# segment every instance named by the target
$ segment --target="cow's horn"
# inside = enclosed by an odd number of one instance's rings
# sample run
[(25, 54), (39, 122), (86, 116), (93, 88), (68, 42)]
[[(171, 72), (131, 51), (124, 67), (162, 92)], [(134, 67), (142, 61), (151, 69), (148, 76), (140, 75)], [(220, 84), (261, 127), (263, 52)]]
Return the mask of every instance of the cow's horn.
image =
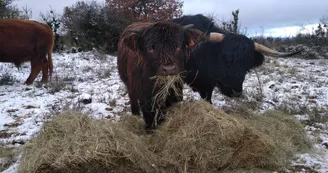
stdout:
[(132, 29), (127, 31), (132, 32), (137, 34), (141, 34), (142, 30), (141, 30)]
[(194, 26), (193, 24), (187, 24), (189, 25), (184, 25), (183, 27), (184, 29), (188, 29)]
[(302, 49), (298, 51), (290, 53), (286, 53), (278, 52), (269, 48), (264, 46), (264, 45), (254, 42), (255, 50), (265, 55), (275, 57), (287, 57), (292, 56), (299, 53), (305, 49)]
[(212, 31), (209, 35), (208, 39), (209, 41), (220, 42), (224, 39), (224, 34), (213, 32)]

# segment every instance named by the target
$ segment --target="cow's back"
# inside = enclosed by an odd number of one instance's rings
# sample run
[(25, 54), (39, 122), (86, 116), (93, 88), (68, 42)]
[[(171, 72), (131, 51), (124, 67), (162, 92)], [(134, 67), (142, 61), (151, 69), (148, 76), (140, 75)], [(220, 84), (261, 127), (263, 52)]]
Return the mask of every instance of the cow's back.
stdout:
[[(210, 25), (211, 25), (212, 21), (213, 20), (201, 14), (196, 14), (198, 15), (185, 15), (179, 18), (175, 18), (170, 20), (174, 23), (176, 23), (182, 25), (194, 24), (192, 28), (197, 29), (205, 33)], [(224, 33), (224, 31), (218, 27), (214, 25), (212, 28), (210, 28), (209, 32), (215, 32)]]
[(49, 26), (38, 22), (34, 21), (19, 19), (0, 19), (0, 62), (10, 62), (19, 63), (23, 62), (28, 61), (35, 55), (41, 53), (45, 55), (52, 45), (53, 39), (53, 34)]

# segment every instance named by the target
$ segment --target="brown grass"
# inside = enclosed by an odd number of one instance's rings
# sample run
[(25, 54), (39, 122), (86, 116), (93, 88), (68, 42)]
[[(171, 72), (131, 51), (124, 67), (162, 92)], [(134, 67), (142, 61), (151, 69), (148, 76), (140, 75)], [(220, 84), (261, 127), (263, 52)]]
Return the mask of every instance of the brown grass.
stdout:
[(18, 150), (19, 149), (13, 148), (4, 147), (1, 143), (0, 145), (0, 157), (2, 160), (0, 164), (0, 171), (2, 171), (6, 169), (16, 161), (16, 158), (15, 158), (17, 154)]
[(263, 115), (244, 116), (236, 114), (227, 114), (220, 110), (215, 109), (205, 101), (198, 101), (178, 104), (170, 109), (166, 120), (153, 135), (145, 134), (142, 118), (134, 116), (123, 116), (120, 122), (116, 123), (104, 120), (93, 120), (82, 114), (70, 112), (57, 116), (50, 122), (44, 125), (42, 132), (27, 145), (22, 157), (19, 172), (30, 173), (50, 173), (65, 172), (69, 173), (86, 172), (130, 172), (134, 173), (161, 172), (179, 172), (183, 173), (210, 172), (244, 170), (282, 170), (287, 167), (289, 161), (295, 153), (311, 148), (305, 136), (304, 127), (291, 116), (278, 112), (269, 112)]

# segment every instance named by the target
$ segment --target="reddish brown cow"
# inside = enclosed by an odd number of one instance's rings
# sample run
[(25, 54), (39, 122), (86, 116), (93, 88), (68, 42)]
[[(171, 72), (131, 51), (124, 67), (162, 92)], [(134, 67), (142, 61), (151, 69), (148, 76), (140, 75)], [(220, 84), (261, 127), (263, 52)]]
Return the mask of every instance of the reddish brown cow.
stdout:
[(18, 69), (22, 63), (30, 61), (31, 63), (31, 72), (28, 78), (24, 84), (31, 85), (42, 69), (42, 76), (41, 83), (45, 83), (48, 82), (48, 72), (50, 79), (53, 71), (52, 52), (54, 41), (54, 37), (53, 33), (51, 29), (48, 25), (44, 24), (34, 21), (19, 19), (0, 19), (0, 62), (5, 62), (14, 63)]
[[(152, 109), (152, 99), (157, 91), (156, 87), (154, 91), (154, 81), (149, 78), (156, 76), (178, 75), (185, 70), (185, 64), (189, 56), (190, 48), (202, 38), (204, 34), (198, 30), (190, 29), (191, 25), (183, 26), (169, 22), (157, 22), (155, 23), (135, 23), (128, 26), (122, 34), (118, 46), (118, 55), (117, 57), (118, 69), (120, 77), (127, 87), (130, 100), (132, 114), (139, 115), (140, 107), (142, 111), (146, 130), (151, 130), (161, 123), (161, 116), (167, 107), (177, 102), (182, 100), (182, 96), (177, 96), (173, 92), (162, 102), (166, 105), (155, 105), (155, 109)], [(178, 84), (178, 87), (182, 92), (183, 84)]]

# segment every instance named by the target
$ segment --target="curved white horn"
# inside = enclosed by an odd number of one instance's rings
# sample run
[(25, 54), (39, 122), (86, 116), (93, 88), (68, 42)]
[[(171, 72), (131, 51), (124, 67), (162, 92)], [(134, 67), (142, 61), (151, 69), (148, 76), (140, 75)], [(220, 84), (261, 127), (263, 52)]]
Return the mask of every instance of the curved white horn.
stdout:
[(208, 37), (208, 39), (209, 41), (220, 42), (224, 39), (224, 34), (213, 32), (211, 32)]
[(194, 24), (187, 24), (189, 25), (184, 25), (183, 27), (184, 29), (188, 29), (194, 26)]
[(298, 51), (290, 53), (285, 53), (276, 51), (269, 48), (261, 44), (254, 42), (255, 50), (265, 55), (275, 57), (288, 57), (299, 53), (305, 49), (302, 49)]

